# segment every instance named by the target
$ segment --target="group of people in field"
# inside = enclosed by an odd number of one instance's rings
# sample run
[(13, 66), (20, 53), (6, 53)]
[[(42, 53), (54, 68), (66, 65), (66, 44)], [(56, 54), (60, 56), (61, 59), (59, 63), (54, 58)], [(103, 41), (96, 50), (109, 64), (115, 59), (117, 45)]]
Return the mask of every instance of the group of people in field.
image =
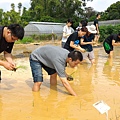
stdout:
[[(94, 20), (94, 25), (87, 25), (87, 21), (81, 21), (81, 26), (77, 27), (75, 32), (71, 27), (73, 23), (71, 19), (69, 19), (63, 29), (63, 34), (62, 41), (61, 43), (62, 47), (57, 46), (47, 45), (40, 47), (39, 47), (32, 52), (29, 57), (30, 65), (34, 83), (32, 89), (34, 92), (38, 92), (43, 81), (43, 74), (42, 67), (50, 76), (50, 84), (53, 85), (57, 85), (57, 75), (58, 75), (63, 85), (69, 93), (70, 94), (74, 96), (77, 96), (77, 94), (73, 89), (69, 83), (70, 82), (66, 79), (70, 76), (66, 73), (65, 67), (66, 68), (68, 64), (69, 66), (73, 68), (80, 64), (84, 59), (88, 58), (91, 62), (91, 64), (95, 64), (95, 58), (93, 49), (93, 45), (99, 43), (97, 43), (100, 36), (99, 33), (99, 29), (98, 20), (100, 17), (100, 15), (97, 15), (95, 22)], [(1, 26), (0, 29), (0, 53), (4, 52), (4, 56), (5, 60), (0, 60), (0, 65), (7, 69), (8, 70), (13, 70), (16, 68), (16, 64), (15, 64), (13, 59), (12, 58), (12, 49), (15, 42), (19, 39), (23, 40), (24, 34), (24, 28), (18, 24), (12, 24), (8, 26)], [(119, 46), (120, 44), (120, 33), (118, 34), (114, 34), (109, 36), (104, 40), (103, 44), (105, 51), (105, 52), (109, 54), (109, 58), (113, 56), (113, 46)]]
[[(95, 59), (92, 46), (97, 46), (99, 45), (100, 31), (99, 26), (99, 22), (98, 22), (101, 17), (101, 16), (102, 15), (98, 14), (97, 13), (96, 18), (93, 23), (93, 25), (88, 25), (88, 24), (87, 20), (81, 20), (80, 24), (79, 25), (73, 33), (73, 31), (72, 27), (71, 27), (73, 23), (72, 19), (68, 19), (66, 24), (63, 29), (62, 46), (64, 48), (70, 51), (74, 50), (78, 50), (81, 51), (82, 55), (83, 55), (83, 59), (87, 59), (86, 58), (87, 55), (92, 64), (96, 63), (95, 62), (94, 57)], [(113, 46), (120, 46), (120, 33), (118, 33), (109, 35), (108, 36), (103, 42), (103, 46), (106, 53), (108, 54), (109, 58), (112, 58), (113, 56)], [(86, 29), (87, 27), (87, 31)]]

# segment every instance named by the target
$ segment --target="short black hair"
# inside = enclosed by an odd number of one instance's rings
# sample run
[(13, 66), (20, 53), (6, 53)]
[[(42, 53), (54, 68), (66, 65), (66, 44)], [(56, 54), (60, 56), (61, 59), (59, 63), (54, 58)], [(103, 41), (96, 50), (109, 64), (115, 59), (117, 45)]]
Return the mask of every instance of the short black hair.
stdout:
[(88, 29), (86, 27), (82, 27), (80, 30), (83, 32), (84, 32), (88, 33)]
[(97, 13), (96, 16), (97, 17), (101, 14), (99, 13)]
[(17, 37), (19, 39), (23, 39), (24, 35), (24, 28), (18, 24), (10, 24), (8, 27), (8, 28), (11, 32), (13, 36)]
[(83, 27), (87, 26), (88, 22), (87, 20), (81, 20), (81, 22), (80, 22), (82, 26)]
[(73, 20), (70, 18), (66, 21), (69, 22), (72, 24), (73, 24)]
[(76, 51), (72, 51), (68, 54), (68, 58), (72, 58), (72, 62), (73, 61), (79, 60), (82, 61), (83, 59), (82, 53), (79, 51), (74, 50)]

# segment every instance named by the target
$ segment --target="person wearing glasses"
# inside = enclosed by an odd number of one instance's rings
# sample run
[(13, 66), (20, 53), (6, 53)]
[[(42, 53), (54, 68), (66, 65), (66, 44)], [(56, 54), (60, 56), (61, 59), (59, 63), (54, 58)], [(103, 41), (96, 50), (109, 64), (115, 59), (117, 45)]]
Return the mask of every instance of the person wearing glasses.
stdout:
[(24, 28), (18, 24), (12, 24), (8, 26), (0, 26), (0, 53), (4, 52), (4, 56), (5, 60), (0, 60), (0, 66), (2, 66), (8, 70), (12, 70), (16, 67), (14, 62), (12, 58), (12, 54), (11, 53), (13, 48), (14, 42), (18, 40), (18, 39), (22, 40), (24, 36)]

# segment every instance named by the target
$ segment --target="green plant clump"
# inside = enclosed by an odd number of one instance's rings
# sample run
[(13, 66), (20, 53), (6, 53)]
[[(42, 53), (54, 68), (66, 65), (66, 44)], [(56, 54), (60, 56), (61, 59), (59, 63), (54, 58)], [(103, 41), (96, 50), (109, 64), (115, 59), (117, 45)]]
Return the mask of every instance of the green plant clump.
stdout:
[(14, 43), (18, 44), (26, 44), (34, 42), (34, 40), (30, 37), (25, 37), (21, 40), (19, 40)]
[(103, 42), (110, 34), (116, 34), (120, 33), (120, 25), (113, 25), (115, 26), (111, 25), (107, 25), (109, 26), (100, 26), (100, 37), (99, 42)]

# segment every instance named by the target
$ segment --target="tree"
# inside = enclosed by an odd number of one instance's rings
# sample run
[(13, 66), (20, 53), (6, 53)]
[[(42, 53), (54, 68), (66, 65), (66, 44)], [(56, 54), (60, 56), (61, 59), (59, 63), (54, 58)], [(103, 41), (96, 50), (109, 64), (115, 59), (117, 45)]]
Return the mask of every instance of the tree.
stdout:
[(94, 1), (92, 0), (82, 0), (82, 4), (84, 8), (85, 7), (88, 1)]
[(102, 17), (103, 20), (109, 20), (120, 19), (120, 1), (117, 2), (113, 4), (109, 7), (107, 9), (103, 14)]
[(21, 16), (21, 13), (22, 3), (18, 3), (18, 11)]
[(5, 14), (5, 12), (3, 13), (2, 24), (7, 25), (11, 24), (12, 23), (17, 23), (21, 24), (22, 23), (20, 14), (19, 13), (15, 11), (15, 6), (13, 2), (11, 5), (11, 10), (6, 12)]
[(0, 25), (2, 23), (3, 11), (3, 9), (0, 9)]
[(27, 25), (31, 18), (29, 10), (28, 12), (26, 7), (23, 7), (23, 12), (21, 16), (21, 21), (23, 21), (22, 24), (23, 26)]
[(43, 14), (44, 16), (44, 0), (31, 0), (31, 6), (29, 10), (31, 17), (31, 21), (40, 21), (40, 19), (42, 16)]
[(11, 5), (12, 10), (15, 11), (15, 4), (13, 2)]
[(9, 25), (10, 21), (9, 20), (9, 12), (7, 10), (6, 14), (4, 11), (3, 14), (2, 21), (2, 25)]
[[(5, 24), (6, 25), (10, 23), (19, 23), (23, 25), (25, 25), (30, 21), (46, 21), (53, 22), (67, 22), (65, 21), (69, 18), (72, 18), (76, 23), (73, 24), (78, 24), (79, 20), (85, 16), (83, 8), (82, 9), (83, 2), (91, 1), (93, 0), (81, 0), (83, 1), (77, 0), (30, 0), (30, 4), (31, 6), (27, 11), (25, 7), (23, 7), (23, 11), (21, 10), (22, 6), (22, 3), (18, 3), (18, 12), (15, 11), (15, 5), (13, 2), (11, 5), (11, 10), (6, 12), (7, 13), (2, 13), (2, 11), (0, 11), (0, 14), (1, 24)], [(86, 16), (89, 17), (90, 15), (90, 11), (89, 12)]]
[(94, 9), (91, 7), (85, 7), (85, 13), (84, 14), (85, 18), (87, 18), (88, 19), (96, 14), (96, 10), (95, 12)]
[(82, 2), (78, 0), (53, 0), (55, 1), (51, 0), (31, 0), (31, 6), (29, 10), (30, 10), (31, 18), (33, 20), (37, 21), (41, 19), (43, 15), (44, 16), (51, 17), (58, 20), (63, 21), (69, 18), (74, 18), (75, 16), (80, 17), (76, 15), (78, 15), (82, 14), (82, 10), (83, 11), (81, 7)]

